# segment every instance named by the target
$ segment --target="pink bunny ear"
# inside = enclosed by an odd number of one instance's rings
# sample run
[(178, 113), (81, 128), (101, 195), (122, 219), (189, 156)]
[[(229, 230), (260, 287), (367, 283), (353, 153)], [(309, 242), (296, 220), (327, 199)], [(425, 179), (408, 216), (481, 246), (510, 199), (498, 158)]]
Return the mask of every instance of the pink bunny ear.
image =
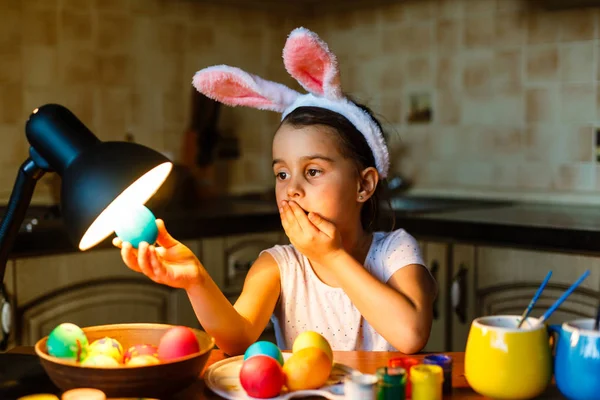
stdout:
[(215, 100), (230, 106), (246, 106), (259, 109), (283, 112), (289, 105), (293, 103), (300, 94), (284, 85), (265, 80), (255, 75), (250, 74), (238, 68), (224, 65), (217, 65), (200, 70), (193, 76), (193, 85), (198, 91)]
[(283, 52), (284, 64), (288, 73), (293, 77), (309, 92), (332, 99), (338, 99), (342, 97), (339, 71), (336, 57), (329, 49), (326, 43), (321, 40), (315, 33), (305, 28), (296, 28), (290, 34), (286, 42)]

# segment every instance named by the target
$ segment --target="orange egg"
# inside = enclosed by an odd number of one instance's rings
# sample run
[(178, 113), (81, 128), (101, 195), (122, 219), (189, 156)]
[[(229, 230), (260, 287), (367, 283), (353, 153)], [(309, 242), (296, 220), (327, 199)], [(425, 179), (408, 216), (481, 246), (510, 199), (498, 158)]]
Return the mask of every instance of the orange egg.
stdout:
[(286, 377), (286, 386), (290, 391), (316, 389), (324, 385), (328, 379), (332, 368), (332, 364), (326, 352), (317, 347), (308, 347), (293, 353), (292, 356), (285, 361), (283, 368), (284, 373)]

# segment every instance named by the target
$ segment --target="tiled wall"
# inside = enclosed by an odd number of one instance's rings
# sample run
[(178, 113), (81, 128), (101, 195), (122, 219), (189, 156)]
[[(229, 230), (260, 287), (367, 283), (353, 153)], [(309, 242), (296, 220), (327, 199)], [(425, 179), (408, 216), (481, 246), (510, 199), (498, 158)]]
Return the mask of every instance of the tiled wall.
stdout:
[[(348, 90), (359, 95), (381, 113), (388, 122), (396, 156), (395, 169), (413, 178), (420, 192), (487, 195), (501, 197), (567, 201), (597, 201), (600, 190), (600, 171), (595, 162), (593, 127), (600, 122), (598, 115), (598, 65), (599, 11), (594, 8), (552, 12), (534, 7), (535, 1), (505, 0), (420, 0), (380, 8), (367, 12), (330, 16), (318, 21), (314, 25), (341, 58), (342, 80)], [(433, 106), (433, 121), (428, 124), (407, 124), (409, 94), (420, 92), (431, 94)]]
[[(531, 8), (532, 0), (407, 0), (393, 5), (363, 8), (358, 11), (332, 14), (318, 13), (308, 20), (292, 15), (286, 18), (258, 10), (209, 6), (200, 1), (166, 0), (0, 0), (0, 171), (0, 203), (8, 198), (18, 166), (26, 156), (27, 146), (22, 128), (31, 109), (48, 101), (68, 105), (102, 140), (123, 139), (131, 131), (135, 140), (179, 158), (182, 135), (188, 122), (191, 77), (198, 68), (219, 63), (230, 64), (290, 85), (279, 56), (287, 34), (293, 27), (303, 25), (320, 33), (340, 59), (344, 89), (380, 113), (389, 131), (395, 170), (413, 179), (418, 192), (486, 195), (501, 197), (595, 201), (600, 191), (600, 172), (595, 162), (593, 127), (600, 122), (598, 107), (600, 12), (596, 9), (550, 12)], [(218, 176), (233, 193), (271, 188), (270, 142), (278, 117), (275, 113), (225, 107), (222, 116), (222, 129), (236, 134), (241, 139), (242, 159), (227, 163)], [(432, 98), (433, 120), (426, 124), (407, 124), (409, 95), (422, 92)], [(51, 178), (36, 188), (35, 202), (52, 202)]]
[[(286, 36), (282, 20), (257, 11), (208, 6), (200, 1), (168, 0), (0, 0), (0, 168), (0, 203), (7, 202), (18, 168), (28, 155), (23, 125), (34, 107), (50, 102), (59, 103), (69, 107), (101, 140), (123, 140), (129, 131), (136, 141), (178, 158), (183, 134), (188, 123), (192, 76), (197, 69), (217, 63), (239, 65), (260, 75), (284, 76), (284, 69), (273, 69), (272, 62), (278, 58)], [(243, 190), (259, 189), (272, 180), (269, 164), (260, 162), (266, 152), (270, 155), (270, 137), (268, 133), (273, 131), (273, 116), (255, 111), (223, 109), (222, 123), (225, 133), (234, 130), (240, 137), (243, 150), (242, 159), (228, 164), (229, 176), (220, 176), (232, 188)], [(49, 174), (36, 187), (34, 203), (54, 203), (55, 174)]]

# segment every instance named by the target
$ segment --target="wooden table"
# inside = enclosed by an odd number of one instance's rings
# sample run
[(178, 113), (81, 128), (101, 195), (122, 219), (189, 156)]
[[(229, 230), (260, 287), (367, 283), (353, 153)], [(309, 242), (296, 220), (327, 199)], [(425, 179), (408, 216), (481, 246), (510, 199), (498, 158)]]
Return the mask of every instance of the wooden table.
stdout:
[[(386, 365), (389, 358), (404, 356), (402, 353), (386, 352), (371, 352), (359, 351), (341, 352), (337, 351), (333, 353), (336, 362), (347, 365), (364, 373), (374, 373), (378, 367)], [(484, 397), (474, 392), (469, 386), (464, 375), (464, 352), (451, 352), (446, 354), (453, 358), (453, 371), (452, 375), (453, 391), (452, 395), (446, 396), (443, 399), (460, 399), (464, 400), (477, 399), (484, 399)], [(203, 380), (199, 379), (198, 381), (181, 392), (172, 397), (173, 400), (179, 400), (220, 399), (220, 397), (211, 392), (205, 385)], [(555, 385), (551, 385), (540, 399), (563, 399)], [(215, 349), (210, 356), (205, 369), (216, 362), (227, 358), (221, 350)], [(35, 354), (32, 347), (18, 347), (8, 351), (12, 353), (18, 353)], [(411, 356), (418, 359), (424, 358), (425, 354)]]

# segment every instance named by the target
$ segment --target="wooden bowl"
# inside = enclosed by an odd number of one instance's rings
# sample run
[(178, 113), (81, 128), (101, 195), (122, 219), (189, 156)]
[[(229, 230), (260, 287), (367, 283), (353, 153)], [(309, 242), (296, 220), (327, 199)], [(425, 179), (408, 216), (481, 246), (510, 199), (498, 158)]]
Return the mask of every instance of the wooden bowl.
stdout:
[[(142, 366), (96, 367), (81, 366), (74, 361), (62, 359), (48, 355), (46, 346), (47, 336), (38, 341), (35, 346), (35, 350), (45, 371), (56, 386), (64, 391), (75, 388), (95, 388), (103, 391), (109, 397), (139, 397), (162, 398), (167, 395), (171, 395), (182, 390), (198, 379), (215, 344), (214, 339), (205, 332), (200, 330), (189, 328), (195, 333), (199, 343), (200, 351), (196, 353), (175, 360), (162, 362), (158, 365)], [(135, 324), (118, 324), (88, 327), (82, 328), (90, 343), (98, 339), (109, 337), (116, 339), (122, 344), (124, 351), (137, 344), (150, 344), (158, 346), (160, 339), (164, 333), (175, 325), (134, 323)]]

